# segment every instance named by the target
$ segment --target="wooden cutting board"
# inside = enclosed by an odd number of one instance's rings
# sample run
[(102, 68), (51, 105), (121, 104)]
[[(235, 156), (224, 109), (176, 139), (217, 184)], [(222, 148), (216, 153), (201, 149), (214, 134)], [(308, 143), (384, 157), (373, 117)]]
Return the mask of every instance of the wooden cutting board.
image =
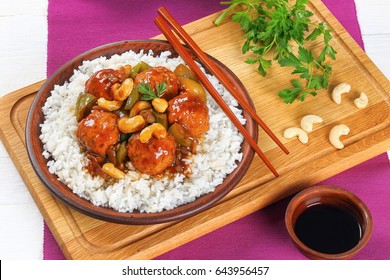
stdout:
[[(14, 163), (63, 252), (68, 259), (150, 259), (234, 221), (305, 188), (343, 171), (390, 149), (390, 83), (371, 61), (322, 3), (318, 0), (313, 0), (309, 6), (319, 21), (325, 21), (334, 31), (334, 45), (337, 52), (337, 61), (333, 63), (334, 74), (332, 76), (329, 90), (320, 91), (317, 97), (309, 97), (307, 101), (290, 105), (283, 104), (277, 93), (281, 88), (289, 86), (290, 71), (275, 66), (266, 78), (259, 76), (255, 67), (244, 63), (241, 48), (243, 42), (242, 33), (238, 25), (227, 20), (219, 28), (212, 25), (219, 12), (184, 26), (202, 49), (225, 64), (239, 77), (250, 93), (259, 115), (290, 150), (290, 154), (286, 155), (277, 147), (263, 131), (259, 131), (259, 145), (281, 175), (276, 179), (259, 158), (255, 157), (247, 173), (236, 188), (215, 206), (197, 215), (182, 221), (149, 226), (132, 226), (109, 223), (88, 217), (68, 208), (51, 196), (35, 175), (27, 155), (24, 134), (25, 123), (30, 104), (43, 82), (39, 82), (11, 93), (0, 99), (0, 136)], [(315, 114), (324, 118), (324, 123), (316, 125), (314, 131), (309, 134), (309, 143), (305, 145), (294, 139), (286, 140), (282, 135), (285, 128), (292, 126), (299, 126), (300, 119), (307, 114)], [(346, 146), (343, 150), (336, 150), (328, 141), (329, 131), (335, 124), (347, 124), (351, 130), (350, 134), (342, 138)], [(348, 82), (352, 87), (351, 92), (344, 97), (341, 105), (337, 105), (330, 99), (330, 92), (339, 82)], [(357, 109), (352, 103), (362, 90), (369, 96), (369, 106), (363, 109)]]

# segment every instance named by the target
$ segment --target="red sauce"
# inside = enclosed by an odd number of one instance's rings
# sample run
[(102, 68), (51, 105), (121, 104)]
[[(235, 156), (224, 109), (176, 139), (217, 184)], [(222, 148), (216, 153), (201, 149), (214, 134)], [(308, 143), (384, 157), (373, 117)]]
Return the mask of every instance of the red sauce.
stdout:
[[(188, 176), (191, 172), (188, 162), (196, 150), (196, 140), (209, 129), (209, 122), (208, 109), (206, 103), (196, 96), (188, 93), (179, 94), (180, 83), (175, 74), (167, 68), (162, 66), (151, 68), (140, 73), (134, 78), (134, 86), (138, 87), (140, 83), (147, 84), (158, 94), (156, 86), (162, 83), (166, 83), (166, 89), (160, 97), (170, 100), (168, 109), (166, 113), (170, 125), (178, 122), (185, 130), (185, 139), (190, 139), (190, 145), (187, 143), (175, 142), (175, 138), (170, 134), (166, 137), (158, 139), (153, 137), (146, 143), (140, 143), (139, 138), (139, 133), (127, 134), (120, 132), (118, 125), (118, 119), (128, 115), (128, 111), (120, 110), (109, 112), (100, 107), (93, 107), (91, 113), (79, 122), (76, 134), (81, 146), (85, 150), (88, 161), (86, 168), (92, 176), (101, 176), (108, 182), (113, 179), (102, 171), (103, 163), (110, 162), (125, 172), (125, 164), (129, 160), (136, 169), (142, 173), (148, 174), (154, 177), (165, 176), (173, 176), (178, 173)], [(99, 98), (103, 97), (107, 100), (113, 100), (111, 93), (111, 87), (116, 83), (122, 83), (128, 75), (123, 67), (119, 70), (105, 69), (98, 71), (88, 79), (85, 85), (85, 91)], [(118, 148), (122, 145), (121, 151), (117, 159)]]
[(165, 67), (160, 66), (158, 67), (154, 67), (149, 69), (142, 72), (137, 75), (134, 81), (135, 85), (138, 87), (139, 84), (150, 84), (150, 88), (157, 94), (156, 86), (164, 82), (166, 83), (167, 89), (160, 97), (169, 100), (176, 96), (178, 94), (179, 86), (179, 82), (175, 74), (171, 71)]
[(117, 115), (113, 113), (102, 111), (96, 111), (94, 110), (78, 124), (78, 128), (76, 134), (80, 144), (88, 150), (101, 155), (105, 155), (109, 147), (115, 144), (119, 141), (120, 134), (119, 130), (117, 126)]
[(176, 144), (173, 136), (169, 135), (167, 137), (159, 139), (151, 138), (147, 143), (142, 143), (139, 139), (139, 133), (132, 136), (129, 140), (127, 150), (128, 156), (133, 166), (141, 172), (151, 175), (157, 175), (161, 173), (174, 162), (176, 155)]
[(178, 146), (176, 150), (176, 157), (172, 165), (166, 168), (166, 175), (172, 175), (172, 176), (178, 173), (183, 174), (187, 176), (192, 173), (191, 172), (190, 168), (188, 163), (191, 156), (192, 155), (190, 151), (187, 147)]
[(125, 75), (122, 71), (118, 71), (111, 69), (105, 69), (98, 71), (86, 81), (85, 90), (86, 92), (91, 94), (99, 98), (102, 97), (108, 100), (113, 100), (111, 93), (111, 88), (113, 84), (117, 83), (121, 83), (125, 80)]
[(104, 178), (108, 177), (107, 176), (102, 170), (101, 166), (103, 165), (106, 160), (106, 159), (104, 156), (96, 154), (94, 154), (90, 152), (86, 152), (86, 158), (88, 159), (88, 163), (86, 166), (86, 168), (89, 174), (90, 174), (94, 177), (96, 176), (100, 176)]
[(187, 131), (190, 136), (196, 137), (201, 135), (209, 130), (209, 120), (208, 107), (201, 99), (196, 96), (186, 93), (177, 96), (169, 101), (168, 112), (168, 120), (170, 124), (176, 122), (182, 125)]

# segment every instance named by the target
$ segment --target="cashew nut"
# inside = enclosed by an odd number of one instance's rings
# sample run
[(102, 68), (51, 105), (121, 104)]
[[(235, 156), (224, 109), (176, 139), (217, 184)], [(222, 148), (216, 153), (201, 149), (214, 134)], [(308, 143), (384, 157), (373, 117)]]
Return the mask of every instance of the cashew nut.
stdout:
[(121, 67), (120, 68), (119, 70), (123, 72), (127, 78), (128, 77), (129, 77), (131, 73), (132, 66), (128, 64), (126, 65), (125, 65)]
[(168, 107), (168, 103), (166, 99), (162, 98), (154, 98), (152, 101), (152, 105), (155, 110), (160, 113), (164, 113)]
[(320, 117), (316, 115), (305, 115), (301, 120), (301, 124), (300, 122), (302, 129), (303, 129), (307, 132), (312, 132), (313, 128), (313, 124), (316, 123), (322, 123), (323, 121), (324, 120)]
[(341, 104), (341, 95), (350, 91), (351, 87), (349, 84), (345, 83), (340, 83), (340, 84), (336, 86), (333, 90), (332, 95), (332, 100), (337, 104)]
[(355, 99), (354, 102), (355, 106), (360, 109), (363, 108), (365, 108), (368, 104), (368, 99), (367, 95), (363, 92), (361, 92), (360, 97)]
[(139, 114), (139, 112), (146, 109), (150, 109), (151, 108), (151, 104), (149, 102), (140, 100), (136, 102), (130, 110), (129, 115), (131, 117), (133, 117)]
[(113, 163), (105, 163), (102, 167), (102, 171), (112, 177), (116, 179), (124, 179), (125, 177), (125, 173), (119, 169), (115, 167)]
[(120, 109), (122, 105), (123, 101), (119, 101), (115, 100), (111, 101), (107, 100), (106, 99), (101, 97), (102, 98), (99, 98), (97, 102), (99, 106), (109, 111), (114, 111)]
[(167, 132), (165, 128), (162, 124), (158, 123), (154, 123), (151, 125), (146, 127), (142, 130), (140, 134), (139, 139), (142, 143), (146, 143), (147, 142), (153, 137), (155, 137), (157, 139), (165, 138), (167, 136)]
[(111, 92), (114, 100), (122, 101), (126, 99), (130, 94), (133, 88), (133, 84), (134, 85), (132, 78), (128, 78), (124, 80), (122, 84), (116, 83), (111, 86)]
[(334, 147), (338, 149), (342, 149), (344, 148), (344, 144), (340, 141), (340, 136), (346, 135), (349, 134), (350, 130), (349, 127), (343, 124), (341, 124), (333, 127), (330, 132), (329, 137), (330, 142)]
[(144, 128), (146, 124), (145, 120), (144, 119), (141, 115), (136, 115), (138, 116), (130, 117), (124, 117), (118, 120), (118, 127), (121, 132), (126, 133), (132, 133), (140, 130)]
[(308, 137), (307, 133), (303, 129), (296, 127), (289, 127), (291, 128), (287, 128), (284, 132), (284, 137), (288, 139), (298, 136), (299, 141), (305, 144), (308, 142)]

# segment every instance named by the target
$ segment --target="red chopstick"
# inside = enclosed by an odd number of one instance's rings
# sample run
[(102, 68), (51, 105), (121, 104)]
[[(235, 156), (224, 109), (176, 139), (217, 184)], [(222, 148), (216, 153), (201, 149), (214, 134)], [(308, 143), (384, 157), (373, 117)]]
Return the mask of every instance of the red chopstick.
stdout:
[(248, 113), (263, 129), (274, 141), (287, 155), (289, 152), (285, 146), (281, 142), (273, 133), (269, 128), (260, 118), (247, 102), (243, 99), (241, 95), (237, 93), (236, 89), (233, 85), (215, 65), (215, 63), (205, 54), (188, 34), (180, 25), (168, 11), (165, 7), (160, 7), (158, 10), (159, 15), (170, 25), (173, 30), (186, 44), (196, 55), (200, 60), (217, 78), (233, 96)]
[(178, 39), (173, 33), (168, 25), (161, 16), (155, 17), (155, 23), (159, 28), (170, 43), (189, 67), (196, 75), (203, 85), (230, 119), (260, 157), (275, 176), (280, 176), (265, 155), (260, 149), (257, 144), (235, 115), (224, 101), (217, 91), (205, 75), (198, 66), (191, 56), (183, 46)]

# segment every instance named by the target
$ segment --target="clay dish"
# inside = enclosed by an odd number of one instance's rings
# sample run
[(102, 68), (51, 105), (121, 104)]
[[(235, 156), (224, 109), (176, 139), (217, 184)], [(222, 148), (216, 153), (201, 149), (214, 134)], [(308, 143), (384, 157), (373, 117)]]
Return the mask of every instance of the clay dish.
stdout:
[[(254, 152), (246, 141), (242, 143), (241, 148), (243, 155), (242, 161), (238, 163), (238, 167), (227, 177), (222, 184), (218, 186), (214, 192), (204, 195), (193, 202), (176, 208), (172, 210), (163, 211), (158, 213), (121, 213), (110, 208), (98, 207), (86, 200), (73, 193), (68, 187), (59, 181), (55, 175), (49, 173), (47, 166), (47, 160), (42, 156), (43, 148), (42, 144), (39, 138), (40, 133), (40, 125), (44, 120), (42, 108), (51, 91), (56, 84), (62, 84), (70, 78), (74, 69), (78, 68), (84, 60), (90, 60), (102, 56), (110, 57), (115, 54), (120, 54), (129, 50), (132, 50), (136, 52), (152, 50), (156, 56), (165, 51), (170, 51), (173, 57), (178, 57), (177, 53), (167, 41), (157, 40), (144, 40), (140, 41), (126, 41), (118, 42), (102, 46), (88, 51), (76, 57), (64, 65), (51, 76), (47, 80), (38, 93), (33, 102), (29, 111), (26, 127), (26, 139), (28, 155), (32, 165), (37, 175), (45, 187), (57, 198), (62, 202), (76, 210), (89, 216), (109, 222), (140, 225), (161, 223), (184, 219), (207, 209), (215, 204), (235, 187), (247, 171), (254, 156)], [(233, 84), (248, 103), (254, 108), (253, 103), (248, 93), (238, 78), (224, 65), (215, 59), (210, 57)], [(257, 125), (245, 112), (244, 115), (247, 121), (245, 127), (255, 141), (257, 141), (258, 133)]]

